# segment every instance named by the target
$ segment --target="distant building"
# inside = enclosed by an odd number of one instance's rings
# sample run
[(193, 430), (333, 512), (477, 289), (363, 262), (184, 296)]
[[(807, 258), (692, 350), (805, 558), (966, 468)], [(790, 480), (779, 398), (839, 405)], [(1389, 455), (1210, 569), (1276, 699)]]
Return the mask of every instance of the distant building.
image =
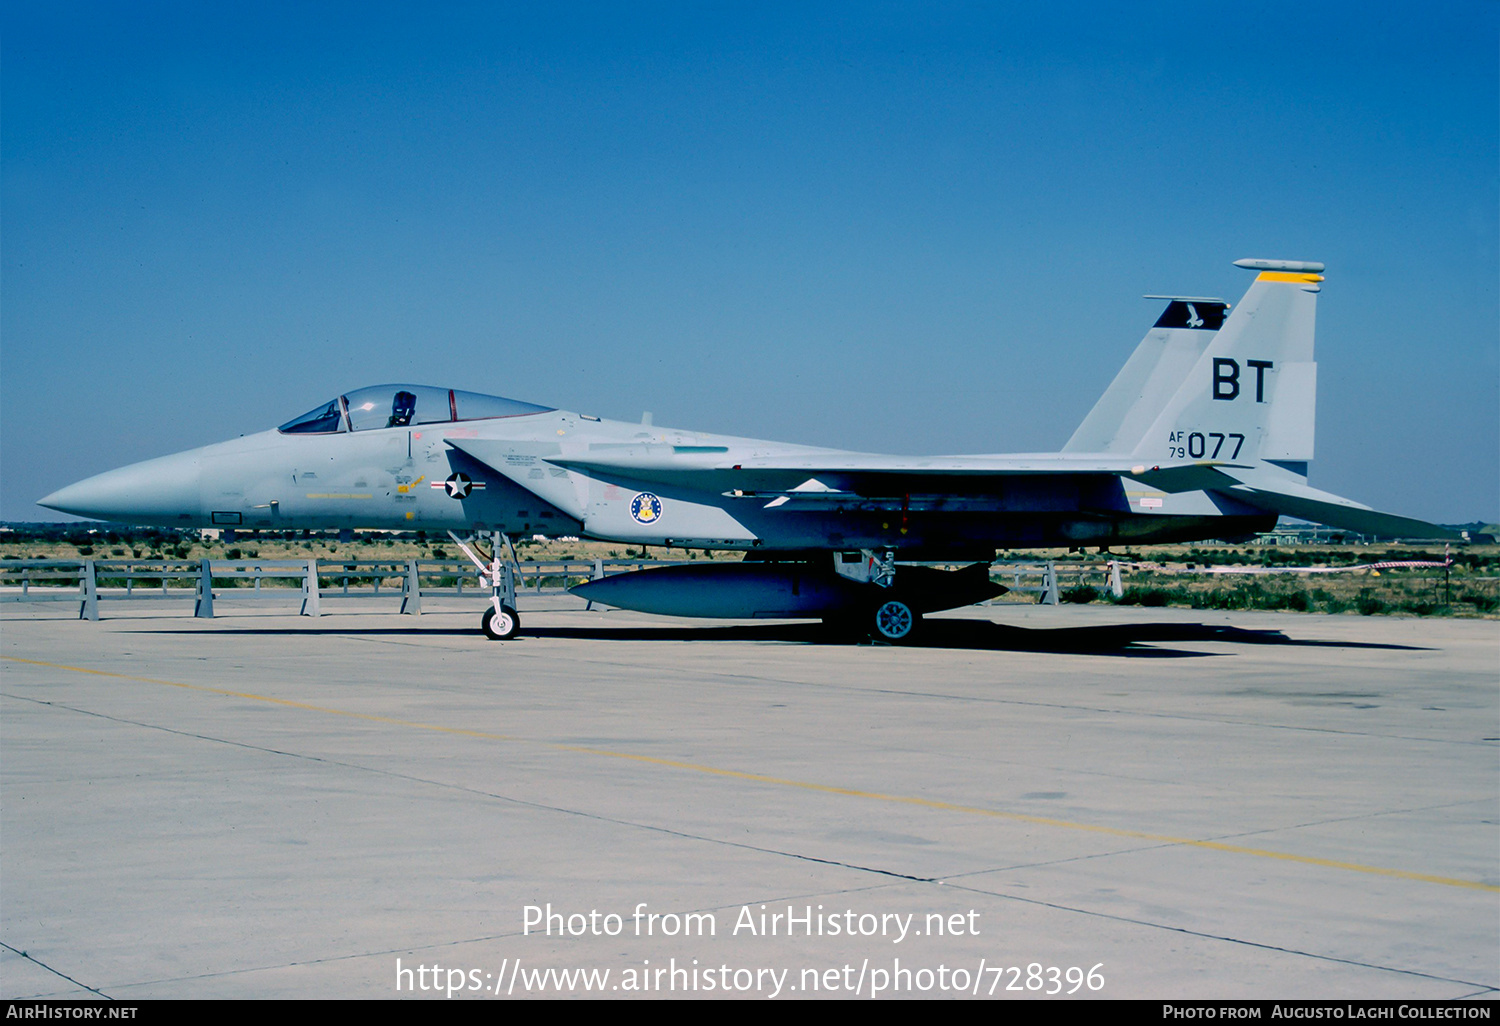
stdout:
[(1275, 530), (1258, 534), (1252, 543), (1260, 545), (1329, 545), (1366, 544), (1371, 541), (1370, 537), (1346, 530), (1301, 522), (1283, 521), (1279, 522)]

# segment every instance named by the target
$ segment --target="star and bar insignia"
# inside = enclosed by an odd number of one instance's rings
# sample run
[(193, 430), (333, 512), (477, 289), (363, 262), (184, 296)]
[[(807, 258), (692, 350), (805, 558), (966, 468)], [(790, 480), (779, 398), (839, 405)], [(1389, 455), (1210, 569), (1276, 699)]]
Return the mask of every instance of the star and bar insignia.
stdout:
[(473, 490), (485, 488), (485, 483), (481, 481), (475, 481), (464, 474), (456, 472), (447, 477), (444, 481), (433, 481), (430, 487), (444, 489), (451, 498), (462, 499), (467, 498)]

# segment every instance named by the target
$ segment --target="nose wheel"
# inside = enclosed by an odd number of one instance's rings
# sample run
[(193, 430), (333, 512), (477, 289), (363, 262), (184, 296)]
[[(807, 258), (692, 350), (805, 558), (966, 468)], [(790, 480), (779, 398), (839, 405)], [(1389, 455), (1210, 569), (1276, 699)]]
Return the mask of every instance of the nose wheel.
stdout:
[(510, 605), (502, 604), (497, 608), (493, 606), (486, 608), (482, 617), (481, 626), (484, 633), (489, 640), (511, 640), (519, 634), (520, 620), (517, 611)]
[(879, 604), (875, 609), (873, 619), (873, 635), (876, 639), (891, 642), (902, 642), (910, 639), (920, 620), (920, 616), (905, 602), (898, 599), (889, 599)]

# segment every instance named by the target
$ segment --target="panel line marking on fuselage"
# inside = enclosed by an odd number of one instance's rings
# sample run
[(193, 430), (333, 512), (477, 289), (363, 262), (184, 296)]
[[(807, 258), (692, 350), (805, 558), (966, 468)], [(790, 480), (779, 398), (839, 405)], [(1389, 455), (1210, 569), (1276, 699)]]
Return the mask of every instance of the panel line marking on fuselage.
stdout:
[(658, 757), (407, 720), (209, 686), (151, 678), (11, 656), (0, 656), (0, 660), (237, 698), (390, 725), (481, 739), (531, 744), (555, 750), (625, 760), (729, 778), (805, 790), (1045, 826), (1265, 858), (1386, 877), (1499, 893), (1500, 886), (1477, 881), (1361, 864), (1277, 851), (1030, 815), (913, 796), (896, 795), (772, 776)]

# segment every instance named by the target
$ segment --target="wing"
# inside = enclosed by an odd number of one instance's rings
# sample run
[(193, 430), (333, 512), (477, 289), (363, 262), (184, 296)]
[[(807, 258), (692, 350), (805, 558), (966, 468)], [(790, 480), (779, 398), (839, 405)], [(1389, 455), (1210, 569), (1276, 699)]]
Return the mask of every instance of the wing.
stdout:
[(562, 492), (571, 490), (564, 475), (538, 475), (533, 472), (541, 463), (628, 488), (654, 488), (760, 500), (768, 507), (793, 511), (858, 504), (865, 508), (962, 508), (966, 499), (980, 500), (1027, 486), (1050, 493), (1054, 486), (1100, 484), (1108, 479), (1131, 478), (1166, 493), (1204, 492), (1229, 498), (1249, 507), (1377, 536), (1462, 541), (1462, 533), (1411, 518), (1384, 513), (1286, 477), (1270, 476), (1256, 466), (1218, 461), (1184, 461), (1147, 467), (1115, 454), (1029, 454), (911, 457), (829, 451), (787, 456), (753, 457), (730, 463), (725, 447), (620, 444), (579, 455), (554, 454), (517, 460), (510, 443), (478, 439), (447, 441), (565, 510), (573, 505)]
[(550, 462), (602, 479), (619, 478), (740, 495), (821, 494), (847, 493), (870, 497), (921, 492), (950, 492), (956, 494), (987, 494), (1001, 487), (1006, 479), (1051, 476), (1118, 476), (1132, 471), (1130, 458), (1090, 455), (1077, 457), (1052, 454), (988, 456), (905, 457), (841, 452), (791, 457), (755, 457), (727, 463), (723, 457), (706, 459), (670, 453), (627, 450), (576, 457), (554, 457)]

